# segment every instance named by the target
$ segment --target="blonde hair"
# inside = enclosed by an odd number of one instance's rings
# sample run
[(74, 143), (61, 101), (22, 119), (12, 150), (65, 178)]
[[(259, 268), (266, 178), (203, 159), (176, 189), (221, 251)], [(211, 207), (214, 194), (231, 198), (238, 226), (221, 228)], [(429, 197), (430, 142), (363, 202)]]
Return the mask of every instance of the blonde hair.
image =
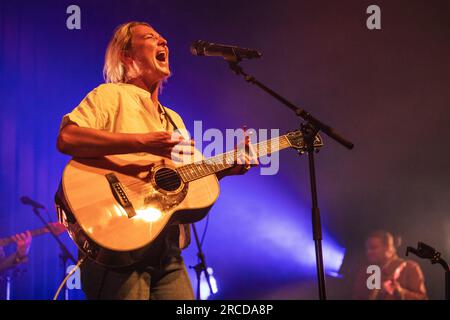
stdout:
[(126, 82), (128, 76), (127, 71), (121, 57), (126, 52), (131, 49), (132, 41), (131, 43), (132, 36), (131, 29), (136, 26), (143, 25), (151, 27), (147, 22), (132, 21), (120, 25), (116, 28), (112, 37), (107, 47), (105, 55), (105, 60), (103, 70), (104, 79), (106, 83), (113, 83)]

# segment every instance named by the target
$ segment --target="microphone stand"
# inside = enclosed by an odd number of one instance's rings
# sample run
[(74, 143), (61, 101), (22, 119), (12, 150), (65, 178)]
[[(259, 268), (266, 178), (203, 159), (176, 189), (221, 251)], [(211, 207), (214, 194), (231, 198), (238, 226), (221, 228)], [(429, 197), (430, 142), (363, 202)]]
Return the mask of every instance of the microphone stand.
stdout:
[(421, 258), (430, 260), (431, 264), (436, 264), (436, 263), (441, 265), (445, 272), (445, 299), (450, 301), (450, 269), (448, 263), (441, 257), (441, 253), (434, 248), (422, 242), (418, 242), (417, 250), (412, 247), (408, 246), (406, 252), (406, 256), (408, 256), (410, 252)]
[(198, 264), (194, 266), (190, 266), (190, 268), (194, 269), (196, 273), (197, 281), (197, 285), (196, 300), (200, 300), (201, 280), (201, 275), (203, 271), (204, 273), (212, 296), (213, 292), (212, 285), (211, 285), (209, 272), (208, 272), (207, 268), (206, 261), (199, 239), (195, 225), (196, 224), (192, 224), (192, 228), (194, 233), (196, 243), (198, 250), (197, 256), (199, 260)]
[(300, 125), (300, 129), (304, 136), (304, 140), (307, 146), (306, 150), (308, 154), (309, 171), (312, 205), (312, 223), (313, 239), (315, 243), (316, 268), (317, 271), (319, 296), (320, 300), (326, 300), (326, 294), (322, 247), (322, 229), (317, 194), (316, 173), (315, 175), (314, 143), (316, 135), (321, 131), (348, 149), (352, 149), (354, 145), (343, 137), (332, 128), (311, 115), (310, 113), (303, 109), (298, 107), (288, 100), (256, 79), (255, 77), (245, 72), (239, 64), (242, 58), (237, 55), (233, 57), (224, 57), (228, 63), (231, 70), (238, 76), (243, 76), (247, 82), (255, 85), (279, 101), (294, 112), (298, 116), (307, 122)]
[[(75, 265), (77, 262), (67, 248), (59, 238), (58, 235), (55, 234), (53, 230), (42, 216), (39, 211), (39, 207), (33, 206), (33, 211), (35, 214), (41, 221), (44, 225), (50, 232), (53, 237), (59, 245), (60, 251), (59, 257), (61, 261), (63, 268), (63, 280), (66, 276), (66, 270), (67, 260), (71, 260)], [(65, 300), (69, 300), (69, 297), (67, 285), (65, 285)]]

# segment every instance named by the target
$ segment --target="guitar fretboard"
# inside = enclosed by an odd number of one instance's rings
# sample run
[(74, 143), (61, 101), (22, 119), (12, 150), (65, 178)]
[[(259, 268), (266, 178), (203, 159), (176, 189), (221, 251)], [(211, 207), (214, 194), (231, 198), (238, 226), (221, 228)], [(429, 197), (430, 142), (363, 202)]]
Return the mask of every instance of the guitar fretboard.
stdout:
[[(227, 169), (236, 165), (236, 160), (244, 150), (233, 150), (216, 156), (179, 167), (177, 170), (184, 182), (189, 182)], [(253, 150), (255, 150), (257, 159), (268, 154), (282, 150), (291, 146), (287, 137), (284, 135), (282, 136), (263, 141), (256, 144), (252, 144)]]
[[(31, 234), (34, 238), (34, 236), (38, 236), (49, 232), (49, 231), (46, 227), (42, 227), (44, 228), (37, 229), (30, 231)], [(0, 245), (1, 247), (6, 246), (14, 242), (13, 236), (9, 236), (11, 237), (7, 237), (0, 239)]]

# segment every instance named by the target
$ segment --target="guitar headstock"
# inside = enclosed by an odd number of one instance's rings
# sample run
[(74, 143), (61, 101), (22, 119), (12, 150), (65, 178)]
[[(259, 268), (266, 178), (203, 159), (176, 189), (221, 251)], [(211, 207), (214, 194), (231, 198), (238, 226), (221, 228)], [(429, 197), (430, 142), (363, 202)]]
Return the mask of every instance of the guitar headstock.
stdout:
[[(306, 152), (307, 150), (307, 146), (302, 133), (300, 130), (296, 130), (290, 132), (286, 134), (286, 138), (287, 138), (292, 148), (293, 148), (301, 152)], [(322, 139), (320, 135), (318, 133), (315, 137), (314, 144), (314, 148), (316, 149), (322, 147), (324, 144)]]

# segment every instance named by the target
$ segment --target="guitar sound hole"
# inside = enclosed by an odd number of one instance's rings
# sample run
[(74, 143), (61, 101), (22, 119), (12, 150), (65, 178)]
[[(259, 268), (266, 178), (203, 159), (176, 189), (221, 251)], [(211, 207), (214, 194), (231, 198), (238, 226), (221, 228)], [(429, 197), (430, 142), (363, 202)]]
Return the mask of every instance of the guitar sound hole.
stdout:
[(181, 179), (177, 172), (174, 170), (167, 168), (161, 168), (155, 172), (155, 181), (157, 186), (162, 189), (166, 191), (174, 191), (178, 189), (181, 185)]

